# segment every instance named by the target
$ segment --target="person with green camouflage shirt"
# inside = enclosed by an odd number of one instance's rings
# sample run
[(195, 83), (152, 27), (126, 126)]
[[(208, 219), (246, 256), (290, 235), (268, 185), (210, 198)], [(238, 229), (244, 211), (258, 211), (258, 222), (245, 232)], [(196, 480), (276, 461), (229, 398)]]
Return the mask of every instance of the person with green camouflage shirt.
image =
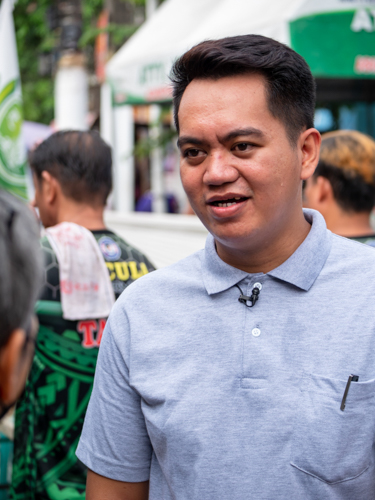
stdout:
[[(41, 240), (41, 246), (44, 256), (44, 284), (36, 308), (40, 325), (36, 346), (35, 356), (25, 390), (17, 406), (16, 414), (13, 471), (11, 497), (15, 500), (43, 499), (56, 500), (85, 500), (86, 467), (76, 458), (75, 454), (91, 392), (99, 346), (107, 317), (81, 318), (77, 320), (64, 319), (61, 298), (61, 286), (59, 262), (48, 238), (44, 236)], [(75, 223), (91, 231), (103, 257), (116, 299), (131, 282), (155, 269), (144, 255), (106, 227), (102, 216), (107, 198), (112, 187), (111, 150), (96, 132), (67, 131), (55, 133), (36, 148), (30, 156), (35, 188), (34, 206), (39, 209), (40, 219), (46, 229), (63, 222)]]

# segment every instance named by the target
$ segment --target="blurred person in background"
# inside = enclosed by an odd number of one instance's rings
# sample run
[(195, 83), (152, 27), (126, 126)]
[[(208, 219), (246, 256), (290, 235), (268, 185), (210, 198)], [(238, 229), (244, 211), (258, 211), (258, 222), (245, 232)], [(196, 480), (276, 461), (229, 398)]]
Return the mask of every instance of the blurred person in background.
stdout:
[(40, 325), (34, 360), (25, 389), (16, 411), (12, 491), (13, 499), (27, 499), (76, 500), (85, 498), (86, 467), (76, 458), (75, 454), (91, 390), (99, 347), (107, 316), (115, 300), (128, 285), (154, 268), (147, 258), (117, 235), (105, 227), (103, 213), (112, 185), (112, 169), (111, 150), (96, 132), (63, 131), (53, 134), (32, 152), (29, 159), (35, 187), (34, 205), (39, 211), (41, 221), (45, 229), (41, 242), (44, 259), (44, 285), (36, 307)]
[(37, 321), (33, 313), (34, 305), (41, 283), (42, 264), (38, 239), (38, 227), (31, 211), (19, 200), (7, 192), (0, 190), (0, 337), (0, 419), (4, 416), (8, 409), (13, 406), (23, 389), (31, 364), (37, 330)]
[(375, 246), (375, 233), (371, 223), (371, 213), (375, 205), (375, 141), (368, 136), (357, 131), (349, 130), (342, 130), (327, 133), (322, 136), (320, 159), (313, 176), (306, 180), (303, 193), (305, 207), (317, 210), (324, 216), (328, 229), (339, 235)]

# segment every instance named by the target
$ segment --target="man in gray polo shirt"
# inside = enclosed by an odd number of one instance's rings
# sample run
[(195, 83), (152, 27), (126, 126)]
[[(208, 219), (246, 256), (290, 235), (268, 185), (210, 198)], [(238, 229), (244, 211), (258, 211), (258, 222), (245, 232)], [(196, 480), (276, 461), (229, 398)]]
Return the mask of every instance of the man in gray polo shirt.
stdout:
[(371, 307), (375, 294), (375, 254), (373, 249), (327, 232), (323, 217), (316, 211), (302, 211), (302, 182), (313, 173), (318, 160), (320, 136), (313, 126), (315, 84), (305, 61), (292, 50), (270, 39), (251, 35), (204, 42), (190, 50), (175, 63), (173, 73), (175, 118), (179, 136), (182, 181), (192, 206), (210, 233), (205, 249), (176, 264), (140, 279), (125, 291), (115, 305), (102, 340), (93, 391), (77, 455), (89, 468), (86, 500), (367, 500), (375, 498), (374, 438), (375, 430), (375, 317)]

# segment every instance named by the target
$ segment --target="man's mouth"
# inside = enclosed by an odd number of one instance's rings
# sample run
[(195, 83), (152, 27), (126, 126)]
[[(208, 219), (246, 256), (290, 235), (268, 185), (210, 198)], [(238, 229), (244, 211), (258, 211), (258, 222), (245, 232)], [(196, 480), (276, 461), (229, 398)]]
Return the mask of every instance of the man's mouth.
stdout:
[(209, 205), (219, 207), (229, 207), (236, 204), (240, 203), (248, 199), (249, 198), (243, 197), (235, 197), (233, 198), (232, 198), (224, 200), (220, 200), (209, 202)]

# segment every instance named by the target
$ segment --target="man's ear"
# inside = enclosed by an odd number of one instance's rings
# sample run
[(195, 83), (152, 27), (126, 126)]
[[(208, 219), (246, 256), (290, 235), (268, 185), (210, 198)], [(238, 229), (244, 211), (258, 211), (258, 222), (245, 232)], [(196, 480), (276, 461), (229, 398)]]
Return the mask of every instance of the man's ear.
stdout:
[(41, 188), (43, 191), (44, 198), (46, 203), (50, 205), (53, 205), (56, 199), (59, 188), (59, 184), (56, 178), (47, 171), (43, 171), (41, 175), (41, 184), (42, 184)]
[(298, 143), (299, 150), (301, 151), (302, 162), (301, 175), (301, 180), (305, 180), (312, 176), (315, 170), (319, 160), (320, 147), (321, 141), (321, 136), (319, 132), (314, 128), (310, 128), (302, 133), (299, 138)]
[(29, 372), (31, 361), (29, 353), (25, 351), (25, 341), (26, 335), (24, 329), (16, 329), (11, 334), (6, 344), (0, 350), (0, 400), (5, 405), (13, 403), (20, 395), (23, 389)]

